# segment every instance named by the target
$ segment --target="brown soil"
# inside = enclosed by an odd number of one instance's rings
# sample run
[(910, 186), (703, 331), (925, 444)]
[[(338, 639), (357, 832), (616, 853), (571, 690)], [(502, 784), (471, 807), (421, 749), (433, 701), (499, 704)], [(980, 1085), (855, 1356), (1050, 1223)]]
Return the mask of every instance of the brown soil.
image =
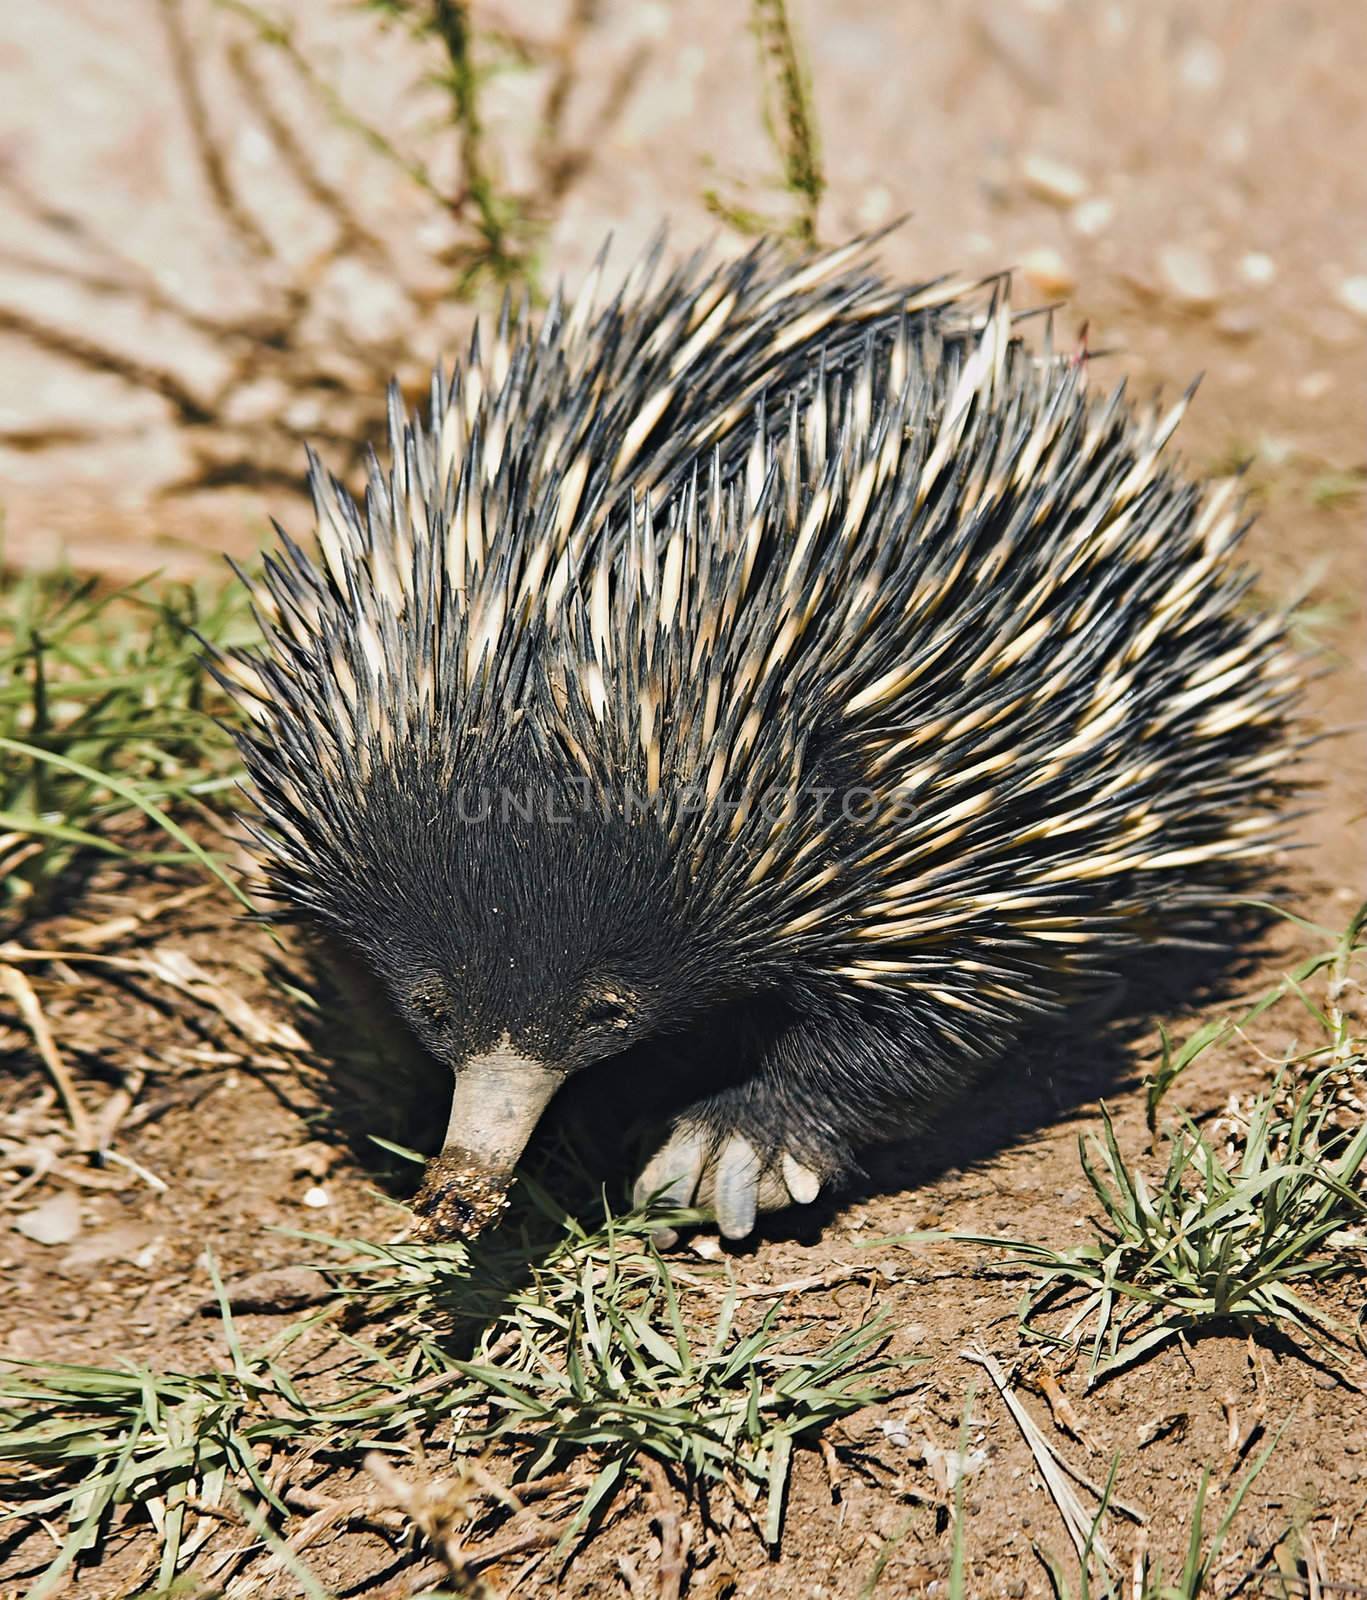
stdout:
[[(1197, 471), (1247, 457), (1261, 517), (1248, 542), (1272, 599), (1312, 585), (1325, 674), (1310, 687), (1312, 724), (1342, 731), (1308, 757), (1319, 788), (1288, 869), (1299, 914), (1341, 928), (1367, 889), (1363, 487), (1362, 322), (1343, 284), (1367, 274), (1366, 11), (1352, 0), (1295, 3), (907, 4), (795, 6), (808, 45), (831, 185), (820, 219), (828, 239), (912, 211), (885, 249), (889, 266), (912, 274), (1026, 263), (1042, 296), (1071, 281), (1063, 324), (1088, 323), (1102, 372), (1173, 389), (1205, 371), (1183, 449)], [(18, 86), (0, 108), (7, 217), (0, 294), (0, 399), (11, 557), (38, 562), (64, 544), (81, 563), (110, 573), (205, 566), (225, 548), (252, 549), (265, 507), (294, 509), (288, 490), (270, 484), (163, 494), (239, 448), (248, 453), (308, 385), (271, 370), (262, 427), (193, 425), (163, 398), (34, 327), (58, 327), (157, 359), (208, 393), (225, 341), (119, 292), (31, 266), (37, 257), (128, 281), (145, 268), (215, 318), (252, 318), (317, 246), (318, 210), (251, 142), (261, 123), (219, 66), (210, 105), (238, 175), (289, 270), (245, 248), (187, 148), (158, 5), (60, 1), (6, 12), (0, 52)], [(869, 1240), (934, 1226), (1068, 1244), (1088, 1209), (1075, 1143), (1105, 1092), (1127, 1152), (1144, 1149), (1142, 1074), (1157, 1054), (1157, 1020), (1039, 1043), (922, 1146), (880, 1163), (880, 1183), (809, 1225), (775, 1226), (731, 1261), (744, 1286), (859, 1272), (784, 1300), (793, 1321), (857, 1319), (871, 1294), (893, 1320), (895, 1352), (922, 1358), (911, 1394), (833, 1429), (834, 1457), (800, 1450), (780, 1555), (771, 1561), (744, 1519), (685, 1512), (698, 1562), (686, 1593), (837, 1597), (947, 1594), (950, 1545), (935, 1448), (953, 1449), (971, 1389), (975, 1469), (965, 1485), (969, 1595), (1049, 1593), (1033, 1544), (1066, 1556), (1067, 1540), (1022, 1436), (964, 1347), (979, 1339), (1014, 1371), (1019, 1284), (980, 1250), (940, 1243), (866, 1249)], [(218, 1323), (200, 1315), (211, 1248), (227, 1278), (309, 1255), (278, 1228), (387, 1236), (395, 1214), (334, 1115), (340, 1089), (302, 1066), (282, 1026), (304, 1027), (272, 975), (274, 946), (212, 894), (107, 949), (183, 951), (250, 1008), (250, 1017), (147, 978), (71, 962), (27, 969), (93, 1113), (132, 1072), (141, 1075), (114, 1147), (166, 1187), (121, 1168), (90, 1169), (63, 1141), (63, 1120), (18, 1020), (0, 1012), (5, 1136), (52, 1146), (57, 1164), (10, 1212), (66, 1191), (78, 1197), (80, 1233), (59, 1247), (0, 1231), (0, 1354), (91, 1362), (128, 1356), (192, 1370), (222, 1358)], [(1160, 1353), (1085, 1395), (1081, 1365), (1060, 1376), (1088, 1444), (1058, 1443), (1094, 1479), (1119, 1452), (1118, 1495), (1146, 1511), (1148, 1547), (1179, 1569), (1199, 1473), (1210, 1466), (1216, 1516), (1248, 1458), (1251, 1422), (1282, 1439), (1225, 1546), (1215, 1593), (1352, 1595), (1367, 1585), (1367, 1405), (1357, 1389), (1284, 1343), (1221, 1332)], [(755, 90), (754, 44), (737, 6), (709, 0), (683, 7), (605, 0), (588, 22), (559, 137), (590, 156), (556, 204), (545, 255), (573, 279), (612, 226), (624, 262), (666, 211), (681, 250), (713, 232), (702, 191), (781, 213)], [(385, 125), (412, 132), (413, 48), (401, 38), (345, 55), (369, 24), (317, 0), (296, 0), (301, 29), (356, 103)], [(519, 1594), (653, 1594), (661, 1531), (643, 1484), (565, 1571), (541, 1559)], [(366, 323), (357, 383), (393, 349), (419, 367), (450, 328), (440, 305), (385, 301), (382, 273), (344, 273), (345, 249), (327, 262), (335, 308)], [(440, 226), (373, 155), (302, 106), (298, 122), (369, 227), (391, 239)], [(441, 1569), (419, 1552), (404, 1571), (373, 1532), (335, 1532), (308, 1550), (318, 1580), (339, 1592), (398, 1596), (437, 1584)], [(527, 125), (552, 68), (494, 80), (489, 119), (514, 181), (538, 182)], [(1235, 1040), (1206, 1053), (1181, 1082), (1180, 1101), (1198, 1115), (1266, 1085), (1266, 1063)], [(73, 929), (169, 898), (175, 885), (104, 877), (59, 922), (23, 931), (26, 946), (58, 947)], [(1313, 944), (1280, 923), (1233, 990), (1256, 995)], [(1042, 197), (1021, 174), (1030, 154), (1061, 160), (1087, 184), (1082, 211)], [(148, 1579), (135, 1542), (79, 1578), (81, 1595), (121, 1596)], [(565, 20), (492, 4), (475, 6), (476, 22), (560, 39)], [(194, 48), (224, 61), (230, 19), (197, 3), (186, 6)], [(9, 1595), (53, 1547), (40, 1533), (9, 1548)], [(234, 1594), (291, 1595), (294, 1581), (247, 1567)], [(351, 428), (374, 416), (375, 388), (337, 400)], [(1185, 1037), (1211, 1009), (1171, 1003), (1162, 1020)], [(1277, 1011), (1258, 1043), (1280, 1054), (1298, 1023)], [(1194, 251), (1214, 276), (1209, 294), (1169, 252)], [(244, 1338), (265, 1337), (279, 1319), (247, 1314)], [(486, 1575), (504, 1593), (521, 1557)], [(1046, 1403), (1025, 1389), (1024, 1403), (1050, 1432)], [(1361, 1285), (1336, 1306), (1355, 1316)]]

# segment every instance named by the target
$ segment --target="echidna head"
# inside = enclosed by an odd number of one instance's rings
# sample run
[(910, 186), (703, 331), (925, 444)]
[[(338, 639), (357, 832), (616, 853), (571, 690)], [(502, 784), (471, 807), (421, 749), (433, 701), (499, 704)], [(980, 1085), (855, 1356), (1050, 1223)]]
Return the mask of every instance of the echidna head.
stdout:
[(500, 1207), (514, 1166), (546, 1103), (568, 1077), (647, 1038), (679, 1028), (707, 997), (707, 976), (690, 956), (663, 831), (654, 819), (580, 796), (564, 784), (524, 774), (450, 782), (408, 768), (390, 780), (372, 778), (346, 870), (336, 872), (317, 910), (378, 976), (416, 1037), (456, 1077), (446, 1142), (417, 1206), (435, 1233), (476, 1232)]

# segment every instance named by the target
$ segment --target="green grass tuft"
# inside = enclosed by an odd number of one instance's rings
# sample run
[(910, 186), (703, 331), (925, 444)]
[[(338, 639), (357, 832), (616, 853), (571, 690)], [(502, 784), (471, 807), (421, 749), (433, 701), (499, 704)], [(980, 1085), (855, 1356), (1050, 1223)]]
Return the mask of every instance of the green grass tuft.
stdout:
[(414, 38), (434, 47), (440, 58), (430, 80), (445, 95), (449, 108), (449, 125), (459, 140), (461, 171), (459, 188), (446, 195), (433, 184), (425, 164), (407, 162), (408, 171), (420, 173), (422, 186), (454, 214), (468, 217), (477, 238), (458, 258), (461, 271), (453, 292), (466, 296), (486, 277), (501, 286), (520, 284), (538, 293), (538, 251), (543, 229), (519, 199), (499, 186), (495, 159), (487, 141), (480, 103), (482, 87), (493, 69), (476, 63), (475, 34), (466, 0), (357, 0), (360, 6), (385, 21), (402, 23)]
[(1348, 471), (1327, 471), (1318, 475), (1310, 482), (1309, 495), (1312, 505), (1317, 509), (1330, 509), (1340, 505), (1357, 501), (1367, 492), (1367, 472), (1360, 468)]
[[(1346, 1140), (1333, 1135), (1330, 1109), (1319, 1097), (1325, 1073), (1301, 1092), (1289, 1117), (1278, 1111), (1275, 1094), (1254, 1101), (1241, 1155), (1230, 1166), (1188, 1117), (1173, 1134), (1167, 1167), (1152, 1189), (1141, 1171), (1126, 1160), (1104, 1108), (1102, 1138), (1079, 1141), (1081, 1165), (1100, 1207), (1092, 1241), (1066, 1251), (1020, 1243), (1010, 1244), (1012, 1261), (1034, 1267), (1039, 1276), (1021, 1311), (1022, 1330), (1027, 1337), (1071, 1349), (1091, 1343), (1089, 1383), (1104, 1378), (1178, 1335), (1224, 1320), (1300, 1336), (1327, 1354), (1336, 1350), (1344, 1332), (1292, 1287), (1325, 1282), (1347, 1272), (1367, 1236), (1351, 1231), (1367, 1222), (1367, 1203), (1360, 1186), (1367, 1157), (1367, 1127)], [(1037, 1318), (1078, 1291), (1063, 1333), (1047, 1332)]]
[[(1125, 1155), (1104, 1105), (1100, 1137), (1079, 1137), (1079, 1159), (1098, 1206), (1091, 1241), (1066, 1250), (1020, 1240), (954, 1235), (961, 1240), (1006, 1248), (1013, 1264), (1031, 1267), (1036, 1277), (1021, 1306), (1021, 1327), (1026, 1337), (1071, 1351), (1090, 1345), (1089, 1383), (1095, 1383), (1180, 1335), (1221, 1322), (1290, 1334), (1335, 1360), (1347, 1342), (1346, 1331), (1296, 1290), (1340, 1278), (1358, 1266), (1367, 1240), (1367, 1129), (1353, 1113), (1367, 1064), (1343, 1003), (1364, 950), (1365, 906), (1340, 934), (1291, 918), (1334, 944), (1305, 961), (1232, 1020), (1205, 1024), (1175, 1051), (1164, 1033), (1161, 1062), (1148, 1083), (1146, 1117), (1152, 1135), (1163, 1098), (1180, 1075), (1215, 1042), (1237, 1034), (1280, 1002), (1295, 1000), (1314, 1028), (1317, 1041), (1280, 1061), (1271, 1088), (1248, 1105), (1222, 1151), (1183, 1113), (1169, 1133), (1167, 1167), (1152, 1180)], [(1052, 1309), (1068, 1312), (1062, 1331), (1051, 1331), (1038, 1320)], [(1318, 1001), (1306, 986), (1316, 975), (1324, 979), (1325, 999)]]
[[(1188, 1521), (1188, 1539), (1183, 1564), (1174, 1581), (1167, 1581), (1163, 1562), (1142, 1551), (1128, 1584), (1110, 1573), (1096, 1580), (1085, 1552), (1078, 1566), (1076, 1587), (1060, 1561), (1037, 1544), (1033, 1548), (1045, 1568), (1055, 1600), (1198, 1600), (1212, 1592), (1211, 1581), (1222, 1549), (1247, 1494), (1267, 1464), (1279, 1442), (1280, 1434), (1263, 1449), (1236, 1487), (1217, 1525), (1208, 1536), (1206, 1529), (1206, 1502), (1210, 1479), (1210, 1471), (1203, 1469)], [(1106, 1508), (1104, 1500), (1093, 1528), (1094, 1533)]]
[[(223, 876), (217, 864), (165, 812), (193, 807), (233, 786), (239, 769), (232, 741), (214, 719), (228, 704), (201, 663), (195, 632), (221, 646), (243, 643), (256, 636), (245, 594), (238, 586), (136, 585), (110, 593), (91, 580), (62, 571), (16, 577), (0, 587), (0, 858), (0, 926), (12, 927), (45, 907), (60, 879), (83, 853), (123, 857), (149, 862), (195, 862)], [(166, 850), (146, 849), (144, 817), (168, 834)]]
[(704, 189), (701, 200), (709, 211), (740, 233), (755, 236), (771, 234), (791, 240), (804, 251), (815, 248), (818, 242), (818, 215), (826, 184), (811, 84), (786, 0), (751, 0), (751, 24), (758, 46), (764, 124), (782, 165), (783, 184), (792, 202), (792, 215), (784, 222), (726, 196), (715, 185)]
[(804, 66), (786, 0), (753, 0), (753, 26), (759, 42), (766, 89), (766, 122), (782, 162), (785, 186), (794, 198), (798, 210), (791, 227), (792, 236), (806, 249), (816, 246), (818, 212), (826, 184), (821, 157), (810, 78)]
[[(369, 1449), (403, 1455), (439, 1439), (458, 1457), (478, 1460), (492, 1444), (512, 1452), (518, 1484), (585, 1462), (591, 1471), (559, 1533), (564, 1547), (602, 1514), (641, 1457), (672, 1468), (686, 1488), (724, 1483), (761, 1518), (765, 1539), (777, 1544), (793, 1446), (840, 1417), (889, 1396), (888, 1377), (903, 1365), (881, 1355), (886, 1333), (877, 1320), (831, 1338), (808, 1327), (777, 1327), (778, 1307), (749, 1319), (727, 1278), (697, 1279), (672, 1269), (650, 1242), (662, 1215), (605, 1213), (601, 1227), (586, 1229), (524, 1178), (524, 1220), (473, 1246), (329, 1241), (341, 1302), (293, 1323), (265, 1348), (243, 1349), (218, 1279), (228, 1360), (219, 1371), (192, 1373), (21, 1362), (0, 1388), (0, 1460), (23, 1468), (9, 1491), (15, 1517), (65, 1519), (64, 1543), (34, 1596), (50, 1593), (71, 1563), (132, 1513), (148, 1519), (160, 1544), (159, 1582), (164, 1588), (193, 1557), (216, 1525), (202, 1512), (241, 1495), (268, 1524), (280, 1527), (289, 1510), (266, 1470), (268, 1454), (277, 1475), (283, 1453), (354, 1462)], [(373, 1332), (373, 1343), (338, 1326), (345, 1311)]]
[[(464, 1434), (466, 1444), (513, 1446), (520, 1476), (537, 1477), (588, 1451), (598, 1464), (598, 1475), (572, 1526), (576, 1532), (601, 1499), (615, 1489), (638, 1453), (677, 1469), (685, 1484), (725, 1480), (745, 1495), (764, 1495), (766, 1538), (776, 1544), (792, 1444), (838, 1418), (888, 1395), (878, 1376), (899, 1366), (879, 1356), (887, 1334), (880, 1320), (813, 1343), (815, 1329), (777, 1326), (777, 1304), (747, 1326), (730, 1282), (681, 1276), (650, 1242), (659, 1220), (637, 1211), (620, 1218), (605, 1210), (602, 1226), (589, 1232), (531, 1180), (521, 1180), (531, 1220), (472, 1246), (352, 1244), (341, 1285), (406, 1346), (410, 1383), (460, 1374), (488, 1413)], [(451, 1353), (472, 1339), (468, 1360)], [(547, 1225), (559, 1235), (546, 1247)]]

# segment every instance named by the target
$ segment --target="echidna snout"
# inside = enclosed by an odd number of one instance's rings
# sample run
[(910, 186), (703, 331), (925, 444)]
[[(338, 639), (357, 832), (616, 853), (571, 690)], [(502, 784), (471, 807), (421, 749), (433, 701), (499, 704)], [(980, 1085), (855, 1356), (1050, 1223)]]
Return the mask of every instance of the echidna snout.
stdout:
[(560, 1072), (514, 1050), (506, 1033), (493, 1050), (463, 1063), (456, 1072), (450, 1116), (441, 1152), (429, 1163), (421, 1190), (413, 1203), (421, 1232), (429, 1237), (475, 1236), (500, 1215), (516, 1164), (541, 1115), (564, 1078)]

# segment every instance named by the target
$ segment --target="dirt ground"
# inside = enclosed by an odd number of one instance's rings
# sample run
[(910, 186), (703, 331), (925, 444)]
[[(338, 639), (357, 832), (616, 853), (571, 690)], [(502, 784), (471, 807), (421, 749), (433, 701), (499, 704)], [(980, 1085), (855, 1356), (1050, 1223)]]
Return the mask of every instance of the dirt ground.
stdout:
[[(1311, 725), (1338, 731), (1307, 757), (1317, 788), (1287, 868), (1297, 913), (1340, 928), (1367, 891), (1365, 352), (1367, 333), (1367, 10), (1353, 0), (1245, 5), (1235, 0), (964, 0), (803, 0), (792, 11), (807, 45), (829, 184), (818, 222), (828, 241), (910, 214), (883, 249), (888, 267), (911, 276), (1020, 267), (1023, 297), (1063, 300), (1062, 327), (1086, 325), (1101, 372), (1172, 392), (1205, 375), (1181, 437), (1194, 472), (1245, 462), (1260, 518), (1248, 541), (1269, 600), (1309, 589), (1324, 672), (1309, 687)], [(217, 189), (196, 142), (159, 0), (53, 0), (0, 16), (0, 456), (11, 563), (71, 559), (108, 575), (209, 572), (225, 550), (251, 554), (271, 513), (307, 527), (290, 475), (309, 434), (345, 466), (345, 442), (374, 425), (383, 371), (415, 375), (469, 323), (468, 308), (443, 302), (438, 257), (461, 231), (366, 143), (338, 128), (269, 49), (249, 58), (319, 167), (326, 192), (304, 185), (235, 62), (253, 34), (237, 11), (186, 0), (185, 35), (207, 65), (202, 115), (216, 130), (232, 182)], [(784, 1301), (793, 1319), (856, 1319), (870, 1294), (894, 1318), (894, 1351), (923, 1358), (912, 1393), (834, 1429), (837, 1458), (801, 1450), (778, 1558), (737, 1522), (687, 1592), (765, 1598), (947, 1595), (949, 1549), (943, 1494), (924, 1446), (953, 1447), (971, 1388), (974, 1472), (966, 1479), (968, 1595), (1048, 1594), (1035, 1543), (1064, 1555), (1066, 1537), (1020, 1431), (963, 1348), (977, 1338), (1011, 1367), (1020, 1283), (962, 1244), (866, 1249), (869, 1239), (934, 1227), (1069, 1243), (1087, 1207), (1075, 1144), (1105, 1091), (1126, 1149), (1144, 1147), (1142, 1077), (1158, 1051), (1158, 1017), (1041, 1043), (986, 1086), (941, 1135), (881, 1160), (869, 1191), (732, 1253), (743, 1285), (851, 1276)], [(273, 979), (270, 941), (210, 894), (139, 931), (127, 948), (175, 947), (244, 1001), (251, 1018), (75, 963), (34, 972), (34, 982), (95, 1106), (131, 1070), (143, 1072), (117, 1147), (164, 1188), (127, 1169), (88, 1170), (68, 1151), (21, 1203), (70, 1192), (80, 1204), (75, 1236), (47, 1247), (0, 1223), (0, 1355), (110, 1361), (124, 1352), (185, 1367), (214, 1358), (217, 1323), (201, 1316), (207, 1245), (230, 1276), (301, 1259), (288, 1227), (384, 1236), (394, 1212), (327, 1112), (327, 1084), (297, 1070), (288, 1030), (305, 1026)], [(782, 217), (789, 207), (760, 111), (755, 42), (736, 3), (611, 0), (580, 10), (478, 2), (475, 28), (521, 36), (527, 63), (488, 81), (487, 134), (510, 189), (554, 195), (543, 246), (547, 275), (578, 279), (610, 229), (624, 265), (665, 216), (676, 248), (744, 248), (704, 197)], [(1216, 1594), (1367, 1594), (1367, 1405), (1359, 1389), (1287, 1347), (1223, 1334), (1172, 1347), (1084, 1396), (1081, 1367), (1061, 1377), (1089, 1444), (1063, 1443), (1094, 1479), (1120, 1451), (1119, 1495), (1148, 1513), (1147, 1545), (1178, 1567), (1202, 1465), (1224, 1504), (1253, 1418), (1282, 1441), (1245, 1505), (1218, 1572)], [(303, 51), (378, 126), (417, 142), (434, 114), (417, 45), (350, 6), (291, 0)], [(588, 1597), (647, 1592), (660, 1551), (644, 1494), (632, 1494), (567, 1572), (540, 1564), (517, 1592)], [(337, 1593), (392, 1596), (425, 1591), (373, 1535), (350, 1531), (309, 1550), (313, 1571)], [(1199, 1115), (1266, 1084), (1257, 1052), (1236, 1039), (1207, 1052), (1181, 1083), (1181, 1102)], [(32, 947), (168, 897), (174, 887), (105, 875), (64, 920), (23, 932)], [(3, 1111), (51, 1127), (46, 1081), (17, 1022), (0, 1012)], [(1235, 994), (1257, 995), (1312, 944), (1282, 923), (1235, 981)], [(81, 1595), (127, 1594), (133, 1557), (80, 1578)], [(1287, 1527), (1314, 1553), (1312, 1577), (1275, 1579)], [(10, 1548), (13, 1595), (44, 1554), (32, 1538)], [(1174, 1001), (1161, 1020), (1184, 1038), (1211, 1011)], [(1279, 1011), (1259, 1044), (1281, 1052), (1297, 1026)], [(548, 179), (545, 122), (573, 169)], [(244, 1593), (292, 1595), (282, 1576)], [(247, 1335), (269, 1333), (270, 1316), (246, 1316)], [(342, 209), (360, 229), (336, 239)], [(1337, 1304), (1351, 1321), (1361, 1289)]]

